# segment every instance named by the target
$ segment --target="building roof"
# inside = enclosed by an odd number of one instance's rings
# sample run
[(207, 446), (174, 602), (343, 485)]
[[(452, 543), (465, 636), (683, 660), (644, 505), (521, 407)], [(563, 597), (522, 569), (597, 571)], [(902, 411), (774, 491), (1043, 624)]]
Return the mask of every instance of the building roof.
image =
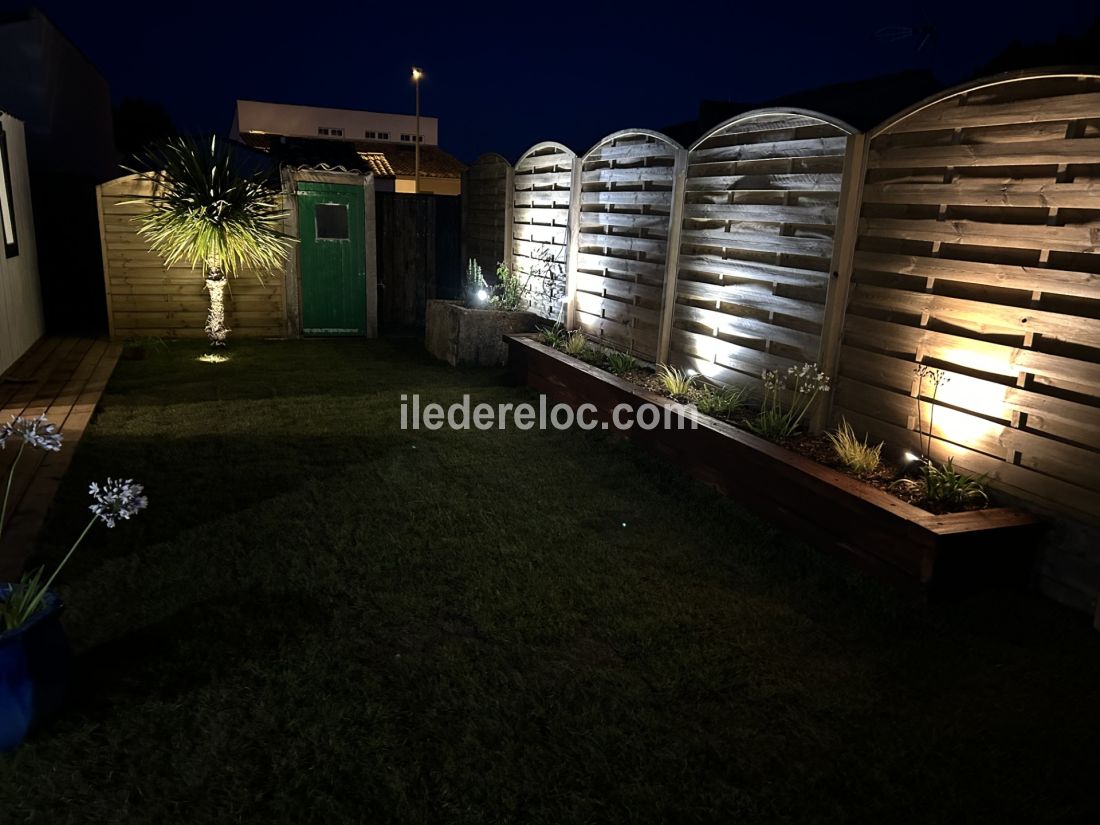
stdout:
[[(240, 136), (243, 143), (267, 153), (281, 165), (297, 167), (317, 167), (340, 168), (370, 173), (378, 177), (411, 177), (415, 175), (415, 144), (384, 141), (294, 138), (274, 135), (245, 133)], [(424, 177), (445, 178), (459, 178), (467, 167), (456, 158), (438, 147), (422, 144), (420, 154), (420, 175)]]

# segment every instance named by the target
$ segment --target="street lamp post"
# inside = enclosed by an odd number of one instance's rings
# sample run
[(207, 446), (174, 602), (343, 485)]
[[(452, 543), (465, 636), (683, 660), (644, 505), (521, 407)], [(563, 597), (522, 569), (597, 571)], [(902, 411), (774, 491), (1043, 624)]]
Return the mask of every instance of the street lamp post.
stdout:
[(415, 162), (414, 193), (419, 193), (420, 159), (420, 144), (421, 140), (420, 117), (420, 81), (423, 74), (420, 68), (414, 66), (412, 69), (412, 76), (415, 87), (416, 132), (415, 137)]

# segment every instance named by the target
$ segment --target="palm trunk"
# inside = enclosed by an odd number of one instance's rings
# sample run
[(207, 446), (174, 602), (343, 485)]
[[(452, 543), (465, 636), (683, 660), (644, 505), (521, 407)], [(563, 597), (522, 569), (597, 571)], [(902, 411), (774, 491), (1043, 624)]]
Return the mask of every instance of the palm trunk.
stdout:
[(211, 345), (215, 347), (225, 347), (229, 330), (225, 327), (225, 319), (224, 296), (226, 284), (225, 275), (218, 268), (212, 267), (208, 269), (205, 283), (209, 294), (209, 305), (208, 318), (205, 329)]

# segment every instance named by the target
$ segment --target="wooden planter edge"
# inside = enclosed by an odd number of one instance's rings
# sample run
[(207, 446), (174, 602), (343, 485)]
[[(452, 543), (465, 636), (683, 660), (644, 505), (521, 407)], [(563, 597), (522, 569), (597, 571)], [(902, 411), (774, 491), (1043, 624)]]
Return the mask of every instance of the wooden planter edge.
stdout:
[[(848, 557), (877, 576), (904, 586), (917, 585), (922, 592), (970, 589), (989, 580), (1021, 582), (1031, 574), (1031, 554), (1043, 522), (1037, 515), (1011, 506), (938, 515), (923, 510), (859, 480), (722, 421), (696, 413), (697, 429), (628, 429), (622, 434), (671, 460), (692, 475), (720, 489), (727, 496), (749, 502), (794, 528), (806, 539), (828, 551)], [(576, 405), (593, 402), (603, 416), (617, 403), (651, 404), (683, 417), (687, 407), (538, 342), (530, 334), (506, 335), (510, 369), (517, 378), (557, 400)]]

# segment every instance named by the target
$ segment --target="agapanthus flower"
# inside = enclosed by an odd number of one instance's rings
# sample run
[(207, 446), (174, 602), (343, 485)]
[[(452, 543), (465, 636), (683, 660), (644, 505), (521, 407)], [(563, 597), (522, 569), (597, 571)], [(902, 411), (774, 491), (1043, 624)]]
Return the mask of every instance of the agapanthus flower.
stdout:
[(102, 489), (95, 481), (89, 485), (89, 492), (95, 502), (88, 507), (108, 528), (113, 528), (119, 519), (128, 520), (148, 505), (148, 499), (143, 493), (143, 485), (135, 483), (132, 479), (118, 480), (108, 478)]
[(35, 418), (28, 418), (12, 416), (11, 421), (0, 428), (0, 448), (4, 445), (6, 441), (17, 436), (21, 438), (27, 446), (53, 452), (59, 451), (63, 440), (62, 434), (58, 432), (56, 426), (48, 421), (43, 414)]

